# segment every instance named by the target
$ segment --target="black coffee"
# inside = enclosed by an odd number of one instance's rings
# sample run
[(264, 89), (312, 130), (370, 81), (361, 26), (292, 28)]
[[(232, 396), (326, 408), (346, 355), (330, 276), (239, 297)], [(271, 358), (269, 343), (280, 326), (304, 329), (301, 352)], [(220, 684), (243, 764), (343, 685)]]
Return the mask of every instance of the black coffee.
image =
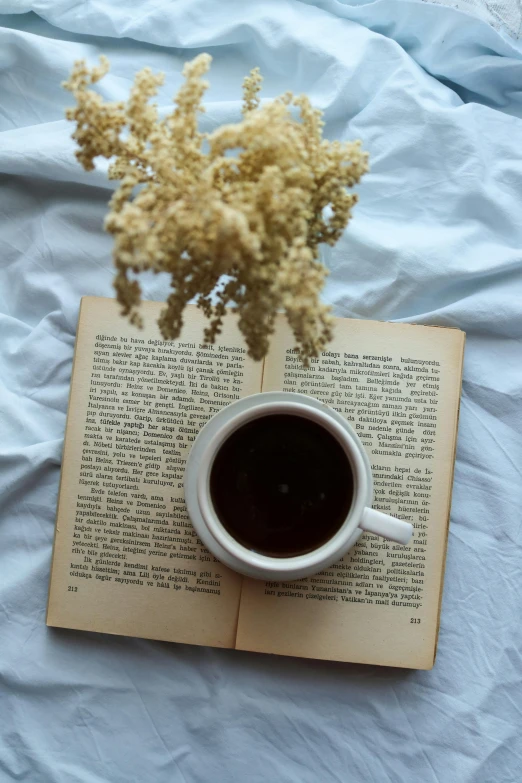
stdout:
[(210, 480), (211, 499), (221, 523), (236, 540), (249, 549), (273, 557), (293, 557), (312, 551), (327, 542), (340, 529), (348, 514), (353, 500), (353, 475), (350, 463), (343, 449), (333, 435), (315, 422), (296, 415), (278, 414), (255, 419), (236, 430), (219, 449), (211, 469)]

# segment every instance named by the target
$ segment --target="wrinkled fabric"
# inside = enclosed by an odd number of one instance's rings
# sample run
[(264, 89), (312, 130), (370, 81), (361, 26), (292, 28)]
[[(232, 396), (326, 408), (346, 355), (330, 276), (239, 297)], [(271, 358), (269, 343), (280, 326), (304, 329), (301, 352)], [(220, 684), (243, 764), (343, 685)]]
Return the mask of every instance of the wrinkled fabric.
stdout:
[[(522, 56), (518, 41), (453, 8), (408, 0), (298, 2), (294, 0), (178, 0), (166, 3), (155, 0), (0, 0), (0, 781), (25, 780), (34, 783), (90, 783), (327, 782), (513, 783), (522, 770), (522, 614), (522, 361)], [(432, 672), (415, 672), (281, 658), (50, 629), (44, 624), (64, 428), (79, 300), (82, 295), (112, 295), (111, 240), (101, 229), (111, 191), (103, 161), (93, 175), (78, 166), (63, 109), (72, 101), (60, 86), (75, 59), (107, 53), (113, 68), (99, 88), (108, 99), (124, 98), (135, 70), (146, 65), (167, 74), (157, 102), (164, 111), (181, 81), (182, 63), (204, 49), (214, 57), (202, 128), (239, 119), (241, 78), (256, 64), (263, 68), (265, 97), (304, 90), (325, 113), (327, 138), (361, 138), (371, 157), (371, 172), (364, 180), (352, 224), (339, 244), (323, 254), (331, 273), (324, 294), (339, 316), (409, 321), (460, 327), (468, 334), (438, 659)], [(167, 290), (161, 277), (143, 278), (147, 298), (163, 299)]]

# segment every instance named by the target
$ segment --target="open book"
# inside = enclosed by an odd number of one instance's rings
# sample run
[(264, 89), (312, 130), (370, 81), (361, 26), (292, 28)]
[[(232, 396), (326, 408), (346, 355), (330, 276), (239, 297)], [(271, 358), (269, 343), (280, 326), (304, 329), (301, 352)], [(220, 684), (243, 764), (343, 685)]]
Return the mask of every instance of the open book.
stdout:
[[(293, 339), (283, 316), (279, 319), (269, 355), (261, 364), (249, 360), (233, 314), (226, 318), (223, 332), (215, 346), (201, 345), (205, 317), (196, 307), (189, 307), (181, 339), (166, 344), (159, 336), (156, 323), (162, 304), (143, 303), (144, 329), (138, 331), (119, 315), (119, 306), (113, 300), (87, 297), (82, 300), (77, 336), (65, 440), (47, 618), (47, 625), (179, 642), (306, 657), (424, 669), (432, 668), (436, 650), (449, 517), (465, 335), (457, 329), (341, 319), (336, 319), (334, 341), (306, 370), (293, 349)], [(414, 523), (415, 532), (410, 546), (399, 546), (367, 533), (343, 559), (318, 575), (291, 583), (267, 583), (245, 578), (226, 568), (204, 549), (190, 523), (183, 498), (184, 466), (192, 443), (203, 424), (225, 405), (248, 394), (276, 390), (307, 393), (332, 406), (351, 422), (362, 439), (373, 468), (376, 508)]]

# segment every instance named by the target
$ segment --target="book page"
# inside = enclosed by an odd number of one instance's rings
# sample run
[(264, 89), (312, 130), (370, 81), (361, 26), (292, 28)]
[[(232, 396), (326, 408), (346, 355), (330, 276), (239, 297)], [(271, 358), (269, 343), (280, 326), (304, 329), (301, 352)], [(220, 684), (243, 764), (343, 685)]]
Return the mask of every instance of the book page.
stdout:
[(332, 406), (353, 424), (370, 458), (374, 481), (374, 508), (413, 523), (414, 536), (409, 546), (398, 545), (367, 533), (343, 559), (316, 576), (286, 584), (244, 579), (236, 644), (239, 649), (307, 657), (414, 668), (431, 668), (434, 661), (446, 547), (465, 334), (458, 330), (402, 324), (336, 319), (334, 340), (308, 370), (303, 368), (296, 353), (288, 348), (294, 343), (284, 320), (280, 319), (263, 377), (263, 391), (283, 390), (308, 394)]
[(63, 460), (47, 621), (48, 625), (196, 644), (234, 647), (241, 582), (241, 577), (215, 560), (201, 544), (189, 520), (183, 498), (184, 466), (190, 447), (201, 427), (211, 416), (233, 400), (260, 391), (263, 365), (248, 358), (234, 318), (229, 315), (215, 346), (201, 345), (205, 320), (200, 310), (189, 306), (180, 340), (163, 342), (156, 323), (162, 304), (143, 303), (144, 330), (138, 330), (119, 314), (120, 307), (114, 300), (88, 297), (82, 300), (73, 372)]

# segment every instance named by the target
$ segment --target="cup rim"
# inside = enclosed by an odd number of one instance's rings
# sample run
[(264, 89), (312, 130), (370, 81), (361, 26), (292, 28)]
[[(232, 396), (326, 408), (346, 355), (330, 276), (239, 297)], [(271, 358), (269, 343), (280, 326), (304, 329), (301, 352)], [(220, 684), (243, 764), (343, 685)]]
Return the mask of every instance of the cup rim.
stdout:
[[(213, 436), (207, 445), (199, 463), (196, 490), (200, 512), (211, 536), (232, 557), (255, 569), (261, 569), (266, 572), (295, 571), (303, 568), (320, 567), (326, 563), (333, 562), (344, 550), (346, 545), (356, 530), (367, 502), (370, 489), (366, 465), (352, 433), (338, 422), (330, 413), (330, 409), (324, 404), (324, 410), (293, 400), (264, 401), (232, 416)], [(210, 491), (210, 476), (214, 460), (220, 448), (230, 435), (245, 424), (253, 420), (278, 413), (288, 413), (315, 421), (329, 431), (341, 445), (350, 463), (354, 480), (354, 494), (348, 515), (338, 531), (324, 544), (308, 553), (286, 558), (268, 556), (250, 550), (235, 539), (223, 526), (213, 506)]]

